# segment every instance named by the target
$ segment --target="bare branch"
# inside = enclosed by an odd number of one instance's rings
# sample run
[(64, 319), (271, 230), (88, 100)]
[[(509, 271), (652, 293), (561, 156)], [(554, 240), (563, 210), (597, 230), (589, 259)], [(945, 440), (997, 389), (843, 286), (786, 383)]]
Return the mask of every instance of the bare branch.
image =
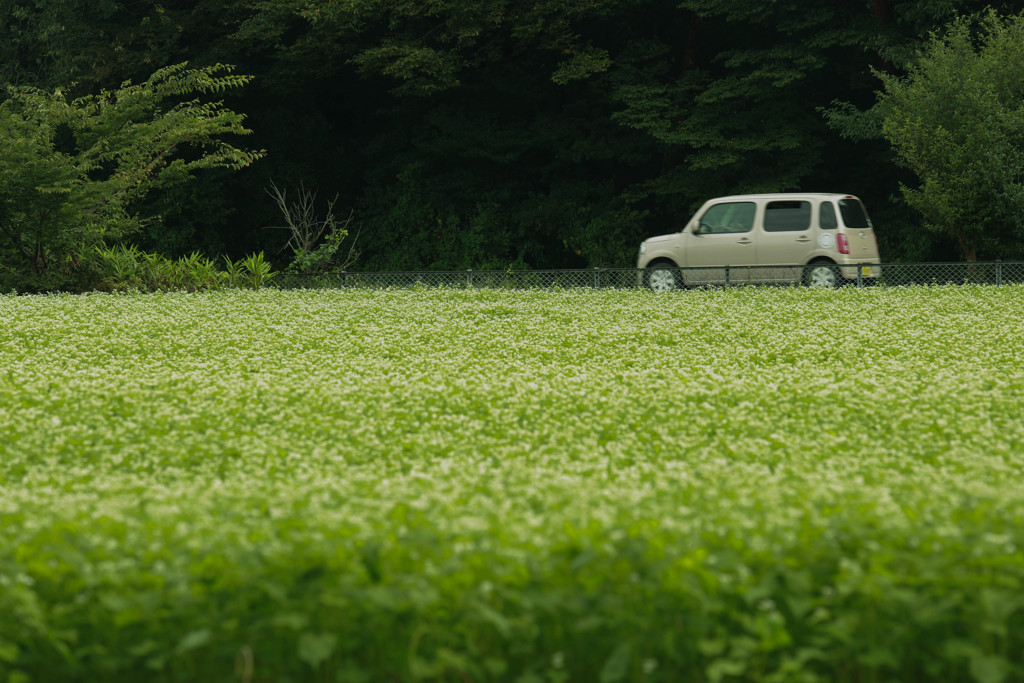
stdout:
[[(326, 213), (318, 217), (316, 206), (317, 191), (308, 189), (300, 182), (296, 199), (290, 200), (287, 192), (271, 182), (266, 192), (274, 201), (284, 221), (284, 225), (267, 227), (266, 229), (282, 229), (290, 232), (288, 239), (278, 253), (291, 250), (295, 258), (292, 267), (302, 272), (325, 270), (333, 260), (342, 242), (348, 235), (348, 228), (353, 218), (353, 212), (343, 221), (339, 222), (334, 212), (338, 194), (326, 204)], [(354, 241), (341, 268), (348, 267), (356, 256)]]

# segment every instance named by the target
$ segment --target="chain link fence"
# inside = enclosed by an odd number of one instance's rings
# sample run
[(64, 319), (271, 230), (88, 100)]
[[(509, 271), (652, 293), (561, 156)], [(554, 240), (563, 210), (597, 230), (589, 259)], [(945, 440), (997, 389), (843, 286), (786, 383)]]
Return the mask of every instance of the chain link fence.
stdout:
[(598, 268), (582, 270), (546, 270), (512, 271), (491, 270), (382, 272), (336, 272), (311, 275), (279, 273), (275, 281), (276, 286), (289, 289), (302, 288), (402, 288), (425, 287), (514, 289), (595, 288), (670, 290), (697, 287), (806, 285), (811, 286), (884, 286), (985, 284), (998, 285), (1024, 282), (1024, 262), (996, 262), (978, 263), (908, 263), (844, 266), (822, 263), (799, 266), (735, 266), (688, 268), (663, 268), (640, 270), (633, 268)]

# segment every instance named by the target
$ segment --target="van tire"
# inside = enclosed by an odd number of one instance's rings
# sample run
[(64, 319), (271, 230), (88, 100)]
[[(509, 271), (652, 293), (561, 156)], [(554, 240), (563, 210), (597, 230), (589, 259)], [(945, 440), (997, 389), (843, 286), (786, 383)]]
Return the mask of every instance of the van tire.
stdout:
[(841, 284), (842, 280), (839, 270), (835, 265), (829, 262), (818, 262), (812, 263), (805, 267), (804, 274), (804, 284), (809, 287), (826, 288), (836, 288)]
[(681, 275), (676, 267), (671, 264), (662, 261), (647, 268), (644, 277), (644, 282), (647, 288), (653, 291), (674, 291), (682, 288)]

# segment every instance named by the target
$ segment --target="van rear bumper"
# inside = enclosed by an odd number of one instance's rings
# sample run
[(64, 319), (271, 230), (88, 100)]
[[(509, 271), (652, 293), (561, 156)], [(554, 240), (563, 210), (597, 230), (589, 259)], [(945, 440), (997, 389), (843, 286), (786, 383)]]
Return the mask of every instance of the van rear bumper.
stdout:
[(842, 277), (847, 280), (868, 279), (877, 279), (881, 277), (881, 266), (876, 263), (857, 263), (853, 264), (842, 264), (839, 269)]

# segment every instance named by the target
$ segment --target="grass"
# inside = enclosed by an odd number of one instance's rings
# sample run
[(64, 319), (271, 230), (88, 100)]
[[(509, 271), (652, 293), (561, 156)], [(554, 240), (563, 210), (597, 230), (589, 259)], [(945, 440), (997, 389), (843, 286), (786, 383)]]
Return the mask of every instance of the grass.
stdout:
[(1024, 419), (1024, 288), (967, 286), (946, 288), (714, 290), (662, 295), (639, 291), (230, 291), (184, 294), (0, 297), (0, 601), (0, 681), (102, 680), (577, 681), (1010, 681), (1024, 676)]

